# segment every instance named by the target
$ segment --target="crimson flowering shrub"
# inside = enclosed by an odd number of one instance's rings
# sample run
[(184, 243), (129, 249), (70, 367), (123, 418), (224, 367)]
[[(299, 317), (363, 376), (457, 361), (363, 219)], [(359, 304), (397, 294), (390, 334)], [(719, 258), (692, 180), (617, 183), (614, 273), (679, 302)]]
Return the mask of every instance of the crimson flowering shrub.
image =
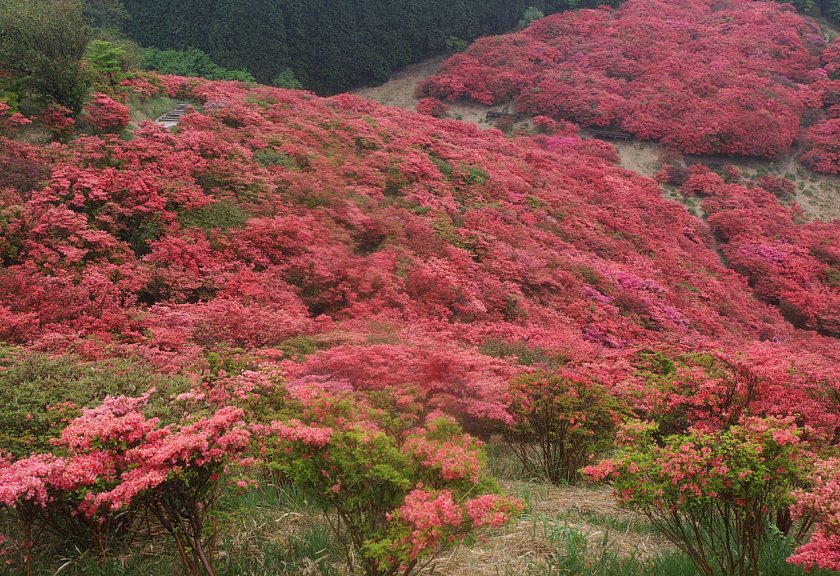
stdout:
[(430, 415), (421, 427), (393, 426), (394, 420), (390, 414), (346, 393), (324, 392), (323, 384), (292, 394), (304, 403), (301, 420), (278, 421), (259, 428), (266, 446), (268, 465), (305, 491), (323, 507), (334, 533), (354, 552), (347, 555), (350, 567), (370, 576), (412, 573), (448, 545), (481, 527), (503, 525), (521, 506), (518, 501), (497, 495), (495, 486), (485, 471), (481, 442), (463, 433), (454, 420), (439, 413)]
[(85, 106), (84, 111), (84, 119), (87, 124), (94, 128), (97, 133), (118, 132), (128, 125), (130, 118), (129, 108), (124, 104), (114, 101), (111, 97), (106, 94), (96, 92), (91, 95), (92, 101)]
[(402, 390), (418, 389), (420, 408), (427, 413), (436, 410), (443, 410), (458, 417), (462, 423), (472, 429), (485, 431), (488, 426), (510, 423), (511, 417), (507, 410), (509, 399), (507, 381), (514, 371), (502, 361), (479, 354), (462, 351), (435, 350), (428, 342), (417, 345), (392, 345), (384, 344), (369, 346), (340, 345), (313, 355), (300, 365), (290, 366), (289, 375), (319, 374), (347, 381), (357, 391)]
[(514, 420), (504, 431), (505, 437), (527, 472), (532, 476), (541, 477), (555, 483), (576, 483), (580, 469), (594, 458), (612, 449), (615, 433), (622, 419), (622, 405), (602, 385), (574, 372), (564, 370), (556, 374), (537, 372), (520, 377), (512, 382), (510, 412)]
[(840, 570), (840, 509), (837, 504), (840, 500), (840, 460), (835, 458), (818, 462), (809, 476), (812, 486), (808, 491), (800, 490), (795, 493), (797, 501), (793, 507), (795, 515), (816, 523), (816, 528), (809, 542), (799, 547), (794, 555), (789, 558), (788, 562), (802, 565), (807, 569), (817, 567), (832, 570)]
[(39, 113), (38, 118), (51, 132), (53, 139), (60, 141), (68, 140), (75, 133), (76, 122), (73, 116), (72, 111), (65, 107), (55, 104), (51, 104), (42, 109)]
[(48, 497), (48, 487), (60, 477), (62, 461), (51, 456), (30, 457), (21, 462), (11, 463), (5, 458), (0, 458), (0, 478), (2, 482), (0, 490), (0, 504), (13, 510), (21, 527), (21, 564), (25, 575), (31, 575), (31, 557), (34, 540), (33, 531), (36, 516), (40, 508), (44, 508)]
[(448, 112), (448, 108), (444, 102), (434, 98), (422, 98), (417, 103), (416, 108), (417, 112), (439, 118), (444, 118)]
[(826, 173), (840, 173), (840, 118), (834, 118), (812, 125), (805, 133), (803, 139), (804, 151), (800, 156), (800, 160), (815, 171)]
[(4, 102), (0, 102), (0, 136), (13, 136), (21, 126), (32, 123), (31, 121), (18, 112), (14, 112), (10, 106)]
[(214, 574), (212, 551), (206, 544), (215, 538), (214, 534), (207, 534), (207, 518), (225, 486), (226, 467), (240, 456), (249, 446), (249, 431), (242, 421), (243, 410), (232, 407), (223, 407), (208, 416), (173, 425), (156, 428), (157, 420), (140, 420), (129, 427), (122, 422), (117, 424), (121, 436), (134, 436), (145, 427), (152, 428), (144, 433), (143, 442), (126, 451), (123, 462), (126, 468), (114, 489), (87, 498), (86, 503), (95, 509), (118, 511), (137, 502), (152, 513), (175, 542), (180, 556), (189, 574)]
[[(758, 180), (759, 185), (767, 191), (772, 193), (781, 200), (788, 200), (792, 199), (796, 191), (794, 182), (786, 178), (775, 176), (761, 176)], [(736, 182), (740, 179), (735, 178), (731, 181)]]
[(640, 511), (673, 543), (689, 557), (704, 576), (759, 574), (758, 558), (771, 515), (793, 502), (792, 491), (804, 484), (808, 461), (808, 448), (800, 439), (801, 430), (790, 419), (745, 418), (731, 428), (709, 432), (693, 429), (684, 434), (668, 436), (659, 444), (654, 439), (656, 425), (639, 421), (629, 422), (618, 434), (619, 451), (616, 455), (583, 471), (594, 480), (611, 480), (620, 504)]
[(707, 2), (678, 3), (655, 0), (629, 0), (616, 9), (575, 10), (549, 16), (516, 33), (481, 39), (443, 64), (436, 75), (422, 82), (417, 93), (447, 100), (466, 98), (488, 105), (512, 100), (518, 111), (595, 126), (616, 126), (643, 139), (660, 140), (686, 153), (716, 153), (776, 157), (787, 152), (798, 133), (799, 119), (806, 109), (822, 107), (821, 90), (811, 86), (826, 77), (820, 59), (827, 47), (816, 23), (796, 14), (791, 7), (776, 3), (751, 2), (720, 6)]
[(153, 74), (129, 72), (118, 84), (121, 90), (126, 90), (134, 93), (144, 100), (159, 95), (163, 90), (163, 83), (161, 77)]
[(649, 350), (640, 351), (634, 363), (634, 374), (617, 385), (615, 392), (632, 405), (638, 417), (655, 422), (660, 435), (684, 434), (691, 428), (708, 431), (728, 428), (747, 415), (782, 418), (794, 418), (803, 431), (803, 438), (818, 445), (833, 444), (840, 421), (837, 401), (833, 397), (837, 384), (832, 368), (809, 354), (794, 360), (786, 360), (771, 352), (773, 345), (760, 345), (735, 354), (722, 351), (707, 353), (667, 353)]
[(213, 574), (213, 559), (206, 543), (215, 536), (207, 533), (206, 520), (227, 481), (227, 469), (249, 446), (249, 431), (242, 422), (243, 410), (224, 406), (205, 415), (199, 413), (180, 422), (164, 425), (159, 418), (149, 418), (143, 412), (154, 389), (140, 397), (108, 397), (100, 406), (85, 409), (75, 418), (71, 417), (54, 443), (58, 454), (36, 454), (11, 462), (4, 461), (0, 472), (3, 482), (0, 503), (14, 511), (22, 528), (21, 546), (25, 572), (29, 573), (31, 551), (34, 544), (33, 529), (47, 527), (71, 541), (82, 541), (87, 536), (101, 557), (106, 557), (108, 540), (131, 529), (139, 511), (144, 510), (153, 515), (174, 540), (189, 575)]
[(779, 307), (786, 318), (796, 326), (820, 331), (829, 334), (840, 333), (837, 312), (840, 301), (840, 254), (836, 251), (840, 241), (840, 226), (835, 222), (801, 222), (795, 207), (789, 208), (781, 205), (775, 196), (761, 189), (748, 189), (738, 185), (727, 185), (707, 174), (696, 185), (700, 193), (709, 197), (702, 205), (709, 214), (708, 223), (720, 242), (721, 250), (731, 267), (747, 277), (758, 297)]

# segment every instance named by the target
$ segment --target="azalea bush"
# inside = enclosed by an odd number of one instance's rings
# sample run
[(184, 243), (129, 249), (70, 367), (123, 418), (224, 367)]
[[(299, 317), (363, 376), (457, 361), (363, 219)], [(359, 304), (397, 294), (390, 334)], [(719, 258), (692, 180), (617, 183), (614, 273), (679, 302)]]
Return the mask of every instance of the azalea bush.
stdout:
[(431, 98), (421, 98), (416, 105), (416, 110), (420, 113), (429, 115), (438, 118), (442, 118), (446, 116), (448, 112), (448, 106), (443, 102), (437, 99)]
[(800, 440), (801, 432), (792, 419), (783, 419), (746, 417), (730, 428), (714, 431), (689, 430), (686, 434), (667, 436), (660, 443), (655, 440), (656, 425), (634, 420), (623, 427), (618, 436), (618, 451), (613, 457), (583, 470), (591, 479), (611, 481), (620, 504), (642, 512), (659, 531), (688, 556), (705, 576), (759, 575), (758, 559), (768, 525), (776, 511), (793, 503), (792, 491), (804, 485), (808, 465), (808, 446)]
[(570, 371), (562, 371), (556, 374), (537, 372), (518, 378), (512, 382), (510, 411), (515, 421), (504, 430), (505, 438), (514, 451), (528, 475), (544, 478), (554, 483), (575, 483), (578, 478), (579, 469), (612, 448), (615, 434), (621, 421), (623, 410), (620, 402), (598, 383), (588, 378)]
[(832, 174), (840, 173), (840, 135), (840, 118), (834, 118), (815, 124), (804, 133), (804, 152), (800, 155), (800, 160), (815, 171)]
[(616, 391), (632, 405), (636, 416), (654, 422), (657, 427), (656, 438), (684, 434), (691, 429), (713, 431), (728, 428), (746, 416), (793, 418), (803, 430), (803, 439), (821, 446), (832, 444), (840, 422), (837, 401), (834, 397), (833, 368), (811, 364), (812, 357), (783, 360), (771, 352), (772, 346), (761, 345), (733, 353), (715, 351), (708, 353), (669, 354), (661, 351), (643, 350), (636, 354), (634, 375), (617, 384)]
[(834, 458), (818, 462), (809, 475), (812, 485), (809, 489), (796, 492), (797, 501), (793, 508), (795, 515), (804, 520), (815, 523), (815, 529), (809, 541), (798, 548), (793, 556), (788, 559), (789, 562), (802, 565), (807, 569), (818, 567), (823, 569), (840, 571), (840, 506), (840, 460)]
[(46, 529), (68, 541), (92, 549), (104, 560), (109, 554), (110, 543), (137, 531), (136, 521), (143, 512), (151, 514), (172, 538), (189, 575), (214, 574), (212, 550), (208, 545), (215, 538), (206, 521), (229, 477), (227, 469), (249, 446), (249, 432), (242, 422), (243, 411), (232, 406), (184, 417), (182, 421), (165, 424), (159, 419), (143, 414), (153, 390), (140, 397), (108, 397), (101, 405), (76, 411), (70, 406), (65, 408), (66, 425), (54, 443), (55, 451), (2, 462), (0, 503), (13, 512), (18, 521), (23, 570), (29, 575), (35, 536)]
[(745, 187), (739, 184), (726, 184), (709, 170), (701, 170), (685, 184), (693, 182), (698, 194), (708, 197), (703, 203), (704, 210), (709, 213), (708, 222), (719, 242), (721, 251), (732, 267), (748, 279), (758, 297), (779, 307), (785, 317), (796, 326), (831, 334), (840, 334), (840, 318), (837, 313), (840, 302), (840, 282), (835, 272), (840, 264), (840, 225), (839, 221), (821, 222), (805, 222), (796, 206), (783, 206), (777, 197), (778, 189), (766, 180), (762, 182), (769, 190)]
[(65, 141), (72, 137), (75, 131), (76, 125), (76, 121), (71, 110), (63, 106), (56, 104), (50, 104), (42, 109), (38, 114), (38, 118), (51, 133), (53, 138), (58, 141)]
[(114, 101), (111, 97), (106, 94), (97, 92), (91, 95), (92, 100), (84, 107), (84, 120), (89, 125), (98, 133), (118, 132), (128, 125), (130, 118), (129, 108), (124, 104)]
[(26, 118), (6, 103), (1, 101), (0, 102), (0, 136), (13, 136), (21, 127), (31, 123), (31, 120)]
[(449, 545), (482, 526), (502, 526), (521, 506), (518, 501), (497, 495), (495, 485), (486, 472), (481, 442), (463, 433), (454, 420), (441, 414), (432, 414), (418, 427), (394, 426), (394, 416), (346, 394), (318, 393), (307, 398), (302, 420), (272, 423), (263, 429), (271, 467), (318, 502), (328, 516), (334, 536), (346, 544), (348, 567), (370, 576), (413, 573)]

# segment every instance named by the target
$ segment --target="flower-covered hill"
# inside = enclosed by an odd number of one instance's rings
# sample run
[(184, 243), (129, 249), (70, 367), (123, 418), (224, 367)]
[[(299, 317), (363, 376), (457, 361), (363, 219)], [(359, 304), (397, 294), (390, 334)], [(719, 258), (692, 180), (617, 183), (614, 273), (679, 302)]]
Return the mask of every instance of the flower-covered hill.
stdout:
[[(821, 119), (819, 109), (836, 104), (837, 80), (831, 80), (833, 59), (820, 57), (831, 54), (816, 22), (797, 14), (789, 4), (751, 1), (728, 3), (713, 1), (629, 0), (616, 9), (579, 10), (545, 17), (518, 33), (480, 39), (464, 53), (453, 57), (419, 87), (420, 94), (451, 100), (466, 98), (488, 105), (512, 100), (517, 110), (534, 115), (545, 115), (586, 125), (618, 127), (642, 139), (659, 140), (686, 153), (777, 157), (786, 153), (799, 134), (800, 120), (810, 108), (810, 122)], [(823, 159), (813, 158), (810, 163), (826, 171), (828, 166)]]
[[(416, 566), (476, 530), (502, 526), (522, 505), (498, 493), (476, 435), (532, 444), (543, 417), (573, 423), (575, 447), (550, 479), (575, 479), (582, 466), (614, 448), (615, 425), (627, 415), (654, 420), (664, 433), (724, 430), (740, 422), (783, 422), (828, 455), (837, 446), (840, 423), (837, 340), (809, 329), (836, 326), (836, 318), (816, 307), (816, 321), (792, 326), (766, 294), (777, 286), (749, 281), (724, 265), (714, 235), (726, 242), (724, 219), (714, 229), (662, 195), (658, 183), (618, 167), (612, 146), (567, 134), (509, 138), (503, 133), (387, 107), (346, 94), (323, 100), (305, 92), (153, 75), (128, 81), (149, 98), (158, 90), (193, 104), (172, 132), (148, 122), (123, 135), (91, 135), (39, 147), (0, 135), (0, 402), (0, 508), (20, 553), (11, 569), (66, 559), (68, 544), (101, 561), (137, 555), (166, 532), (188, 574), (215, 574), (213, 549), (232, 529), (210, 521), (222, 498), (253, 490), (277, 499), (277, 484), (292, 486), (341, 520), (329, 529), (354, 573), (411, 574)], [(834, 258), (833, 236), (776, 218), (798, 247), (796, 264), (811, 275), (795, 296), (797, 303), (817, 289), (820, 262)], [(819, 510), (820, 531), (798, 561), (806, 563), (832, 534), (821, 491), (804, 504)], [(727, 258), (747, 242), (770, 243), (770, 221), (721, 247)], [(26, 119), (7, 112), (0, 119), (3, 135), (26, 129)], [(94, 98), (119, 127), (126, 118), (114, 99)], [(694, 174), (685, 183), (704, 194), (709, 174)], [(767, 268), (787, 287), (797, 279), (782, 268)], [(285, 521), (266, 522), (273, 539)], [(135, 526), (138, 539), (116, 537)], [(800, 253), (819, 244), (816, 260)]]
[(617, 167), (611, 145), (569, 137), (516, 138), (457, 122), (437, 120), (344, 95), (322, 100), (304, 92), (168, 77), (159, 80), (170, 94), (201, 103), (201, 111), (188, 113), (174, 133), (147, 123), (128, 142), (109, 136), (81, 137), (69, 143), (38, 147), (3, 139), (0, 178), (0, 339), (47, 351), (71, 351), (85, 356), (140, 355), (169, 370), (189, 365), (205, 351), (223, 346), (265, 350), (266, 358), (299, 358), (285, 369), (295, 378), (333, 376), (357, 386), (420, 385), (458, 412), (504, 420), (504, 383), (527, 363), (588, 363), (593, 374), (609, 379), (641, 347), (740, 351), (763, 339), (761, 357), (776, 356), (779, 366), (789, 367), (793, 349), (822, 375), (837, 358), (836, 341), (792, 329), (775, 308), (757, 301), (744, 278), (722, 265), (709, 228), (679, 205), (662, 199), (657, 183)]
[(696, 194), (704, 197), (703, 208), (709, 214), (708, 223), (720, 244), (721, 251), (731, 266), (748, 278), (758, 298), (778, 306), (787, 319), (796, 326), (840, 337), (840, 221), (820, 222), (805, 222), (798, 208), (783, 206), (771, 191), (780, 192), (772, 184), (773, 178), (764, 180), (766, 188), (746, 187), (744, 182), (726, 183), (720, 176), (696, 165), (682, 189), (687, 195)]

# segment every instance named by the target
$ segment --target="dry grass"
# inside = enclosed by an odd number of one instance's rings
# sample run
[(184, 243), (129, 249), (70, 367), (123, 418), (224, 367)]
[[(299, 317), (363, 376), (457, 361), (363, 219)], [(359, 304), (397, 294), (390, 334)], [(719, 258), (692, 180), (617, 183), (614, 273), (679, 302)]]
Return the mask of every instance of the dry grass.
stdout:
[(607, 537), (611, 551), (621, 556), (644, 558), (652, 557), (671, 547), (666, 542), (654, 535), (641, 517), (617, 507), (609, 489), (600, 487), (560, 486), (520, 481), (504, 481), (503, 486), (508, 493), (520, 496), (530, 504), (530, 510), (520, 518), (506, 527), (487, 534), (484, 539), (470, 545), (464, 544), (442, 555), (427, 572), (455, 576), (491, 576), (523, 574), (545, 568), (562, 545), (559, 539), (564, 532), (572, 530), (584, 534), (592, 550), (596, 550)]

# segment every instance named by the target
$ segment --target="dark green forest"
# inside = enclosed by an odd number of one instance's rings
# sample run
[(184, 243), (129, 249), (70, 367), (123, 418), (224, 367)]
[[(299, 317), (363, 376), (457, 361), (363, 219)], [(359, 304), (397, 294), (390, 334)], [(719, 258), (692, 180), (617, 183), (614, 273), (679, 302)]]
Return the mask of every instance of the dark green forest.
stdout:
[(574, 7), (604, 4), (597, 0), (433, 0), (125, 0), (130, 17), (123, 26), (142, 45), (173, 49), (198, 48), (209, 54), (218, 65), (228, 69), (248, 69), (258, 81), (268, 83), (289, 67), (305, 87), (321, 93), (333, 93), (368, 83), (384, 82), (393, 71), (445, 48), (452, 39), (470, 40), (480, 35), (497, 33), (514, 28), (527, 8), (533, 5), (547, 14)]

